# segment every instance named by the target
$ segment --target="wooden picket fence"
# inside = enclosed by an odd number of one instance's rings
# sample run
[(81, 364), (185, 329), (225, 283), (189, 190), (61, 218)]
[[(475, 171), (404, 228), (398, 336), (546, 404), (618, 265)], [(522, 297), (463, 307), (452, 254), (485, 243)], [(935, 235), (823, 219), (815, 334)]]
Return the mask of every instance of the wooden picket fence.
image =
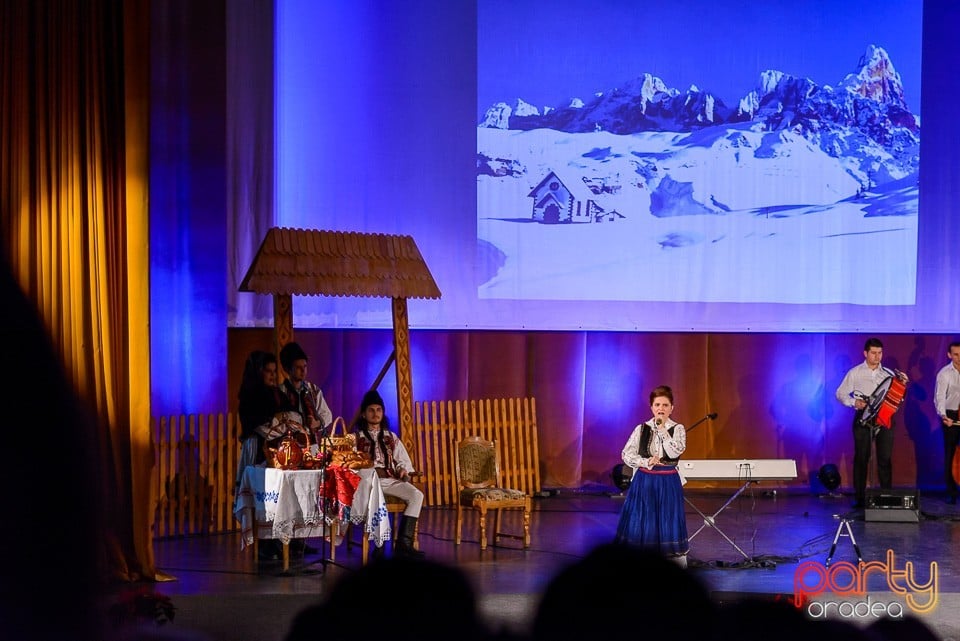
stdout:
[(239, 422), (235, 414), (207, 414), (203, 415), (177, 415), (152, 419), (152, 430), (154, 450), (154, 473), (152, 477), (152, 496), (156, 497), (154, 537), (168, 537), (185, 535), (222, 533), (239, 529), (233, 515), (236, 468), (239, 457)]
[[(156, 497), (154, 536), (160, 538), (199, 534), (214, 534), (236, 531), (239, 526), (233, 515), (236, 469), (239, 458), (239, 421), (236, 414), (192, 414), (154, 418), (152, 422), (154, 465), (152, 496)], [(427, 506), (454, 505), (457, 495), (454, 465), (454, 445), (464, 437), (475, 436), (497, 441), (500, 452), (504, 485), (532, 494), (541, 491), (541, 483), (535, 398), (500, 398), (496, 399), (415, 402), (415, 444), (411, 456), (420, 473)]]
[(455, 474), (455, 444), (466, 437), (475, 436), (497, 442), (501, 461), (501, 484), (532, 495), (541, 491), (541, 480), (535, 398), (529, 397), (447, 401), (415, 402), (416, 447), (417, 451), (413, 456), (415, 464), (421, 472), (426, 506), (456, 505), (458, 491)]

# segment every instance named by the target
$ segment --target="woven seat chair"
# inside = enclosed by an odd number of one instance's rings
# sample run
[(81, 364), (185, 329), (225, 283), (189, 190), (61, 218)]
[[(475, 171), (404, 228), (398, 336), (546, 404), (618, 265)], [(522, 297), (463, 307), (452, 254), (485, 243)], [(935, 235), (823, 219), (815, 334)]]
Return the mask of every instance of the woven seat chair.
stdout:
[[(487, 511), (496, 510), (493, 538), (495, 545), (499, 536), (521, 540), (525, 549), (530, 546), (530, 518), (532, 503), (531, 497), (522, 491), (501, 486), (500, 456), (496, 441), (483, 440), (475, 435), (458, 442), (455, 454), (455, 467), (458, 489), (455, 537), (455, 544), (460, 545), (462, 536), (463, 513), (465, 508), (476, 510), (479, 514), (479, 534), (481, 550), (486, 550), (488, 542), (487, 529)], [(511, 509), (523, 509), (523, 534), (518, 534), (502, 532), (502, 510)]]

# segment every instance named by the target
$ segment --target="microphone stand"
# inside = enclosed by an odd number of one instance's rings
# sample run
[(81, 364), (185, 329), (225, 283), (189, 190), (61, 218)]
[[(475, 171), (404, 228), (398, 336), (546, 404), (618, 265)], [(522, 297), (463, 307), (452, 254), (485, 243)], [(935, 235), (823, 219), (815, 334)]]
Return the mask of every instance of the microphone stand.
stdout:
[(317, 456), (320, 462), (320, 466), (314, 469), (320, 473), (320, 486), (321, 494), (318, 498), (318, 504), (321, 508), (321, 517), (322, 521), (319, 551), (319, 560), (307, 563), (305, 559), (302, 568), (320, 564), (321, 568), (320, 573), (325, 574), (328, 562), (326, 541), (329, 534), (331, 546), (335, 544), (332, 529), (327, 521), (327, 503), (324, 495), (329, 493), (326, 473), (332, 454), (327, 428), (321, 428), (315, 433), (318, 447)]
[(690, 426), (686, 428), (686, 432), (688, 433), (708, 419), (712, 420), (717, 418), (718, 414), (715, 412), (711, 412), (713, 413), (709, 413), (700, 419)]
[[(318, 429), (318, 455), (320, 459), (321, 486), (325, 494), (330, 494), (330, 489), (327, 485), (327, 469), (332, 457), (332, 445), (326, 426)], [(321, 504), (323, 508), (321, 515), (323, 522), (322, 532), (326, 532), (330, 539), (331, 548), (335, 543), (331, 524), (327, 522), (327, 502), (326, 497), (321, 497)], [(320, 556), (319, 562), (322, 566), (322, 573), (325, 574), (327, 566), (326, 547), (327, 536), (321, 535), (319, 548)], [(334, 488), (334, 496), (337, 493)]]

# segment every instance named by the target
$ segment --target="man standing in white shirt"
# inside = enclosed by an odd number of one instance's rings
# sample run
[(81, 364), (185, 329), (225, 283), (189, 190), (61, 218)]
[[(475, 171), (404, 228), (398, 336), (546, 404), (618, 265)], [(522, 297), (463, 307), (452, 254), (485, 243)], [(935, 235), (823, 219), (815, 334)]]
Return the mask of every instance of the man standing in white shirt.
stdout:
[(944, 448), (945, 481), (949, 504), (953, 505), (957, 503), (958, 485), (953, 473), (953, 465), (955, 453), (960, 440), (960, 417), (957, 412), (960, 407), (960, 341), (949, 343), (947, 355), (951, 362), (942, 368), (937, 374), (935, 388), (934, 401), (937, 414), (943, 426)]
[[(304, 445), (315, 444), (327, 434), (333, 422), (333, 416), (319, 387), (306, 379), (308, 358), (302, 347), (297, 342), (288, 342), (280, 351), (279, 360), (287, 376), (280, 386), (280, 393), (286, 397), (287, 404), (300, 414), (302, 427), (311, 435), (308, 442), (300, 443)], [(298, 554), (301, 550), (305, 554), (317, 553), (317, 549), (307, 544), (305, 539), (293, 539), (291, 550)]]
[(856, 410), (853, 421), (854, 450), (853, 473), (853, 483), (855, 494), (854, 509), (864, 509), (867, 474), (872, 444), (876, 441), (877, 469), (879, 482), (882, 489), (891, 489), (892, 482), (893, 424), (888, 428), (875, 429), (873, 425), (865, 425), (861, 421), (867, 402), (879, 386), (890, 377), (899, 376), (905, 380), (905, 375), (895, 373), (881, 365), (883, 350), (882, 342), (876, 338), (869, 338), (864, 345), (864, 362), (850, 369), (846, 374), (836, 392), (836, 398), (843, 404)]
[(306, 379), (308, 358), (302, 347), (297, 342), (289, 342), (279, 352), (279, 360), (287, 376), (280, 387), (291, 405), (300, 413), (303, 426), (311, 432), (313, 444), (326, 434), (332, 424), (334, 418), (319, 387)]

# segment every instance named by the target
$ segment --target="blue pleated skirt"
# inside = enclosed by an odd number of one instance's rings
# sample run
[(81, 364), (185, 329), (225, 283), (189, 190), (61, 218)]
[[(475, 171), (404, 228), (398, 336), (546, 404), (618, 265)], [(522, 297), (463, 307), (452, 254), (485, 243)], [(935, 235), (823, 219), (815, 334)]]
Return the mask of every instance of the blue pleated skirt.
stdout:
[(676, 467), (661, 465), (649, 470), (642, 468), (636, 469), (621, 510), (615, 540), (619, 542), (659, 551), (666, 556), (676, 556), (686, 554), (689, 549), (682, 485)]

